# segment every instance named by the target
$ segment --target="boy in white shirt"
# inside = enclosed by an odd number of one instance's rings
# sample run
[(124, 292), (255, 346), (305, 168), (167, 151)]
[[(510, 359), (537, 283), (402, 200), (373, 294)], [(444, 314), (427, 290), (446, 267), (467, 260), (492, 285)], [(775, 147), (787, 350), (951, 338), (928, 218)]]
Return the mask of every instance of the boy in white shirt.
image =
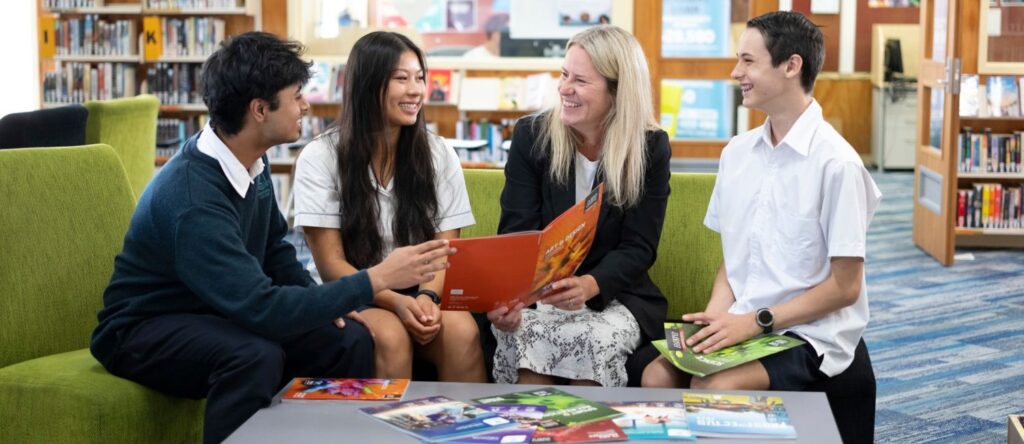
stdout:
[(804, 339), (807, 344), (701, 378), (692, 377), (677, 370), (662, 356), (645, 368), (642, 385), (722, 390), (802, 390), (815, 381), (842, 373), (850, 364), (868, 321), (868, 304), (864, 277), (865, 233), (882, 196), (853, 148), (822, 118), (822, 109), (812, 96), (813, 85), (824, 59), (823, 36), (816, 26), (799, 13), (782, 11), (769, 13), (750, 20), (738, 43), (738, 62), (731, 75), (740, 85), (744, 105), (768, 113), (766, 124), (733, 138), (722, 152), (716, 183), (704, 223), (721, 234), (724, 260), (717, 273), (709, 303), (704, 312), (685, 314), (682, 320), (706, 326), (685, 341), (697, 353), (713, 352), (763, 333), (786, 334)]

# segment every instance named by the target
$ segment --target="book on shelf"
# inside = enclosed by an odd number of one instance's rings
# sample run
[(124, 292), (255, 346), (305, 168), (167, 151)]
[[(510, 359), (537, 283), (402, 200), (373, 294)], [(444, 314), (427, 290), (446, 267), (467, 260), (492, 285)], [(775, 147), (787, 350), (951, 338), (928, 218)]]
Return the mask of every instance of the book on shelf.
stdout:
[(614, 419), (615, 423), (626, 433), (631, 440), (670, 440), (693, 441), (696, 437), (690, 430), (686, 420), (686, 410), (684, 402), (644, 401), (635, 401), (633, 402), (609, 402), (608, 406), (623, 413), (623, 416)]
[(746, 439), (796, 439), (797, 435), (791, 423), (781, 397), (771, 396), (753, 396), (733, 394), (686, 393), (682, 395), (686, 408), (687, 420), (690, 430), (699, 437), (741, 438)]
[(156, 96), (162, 105), (179, 105), (202, 104), (199, 89), (201, 70), (201, 64), (195, 63), (172, 63), (158, 62), (148, 66), (146, 70), (146, 78), (142, 83), (142, 91)]
[(456, 122), (455, 129), (455, 138), (457, 142), (452, 145), (460, 159), (467, 162), (491, 162), (497, 165), (503, 165), (507, 160), (508, 149), (504, 147), (505, 142), (510, 140), (516, 119), (504, 118), (493, 122), (487, 119), (475, 120), (461, 119)]
[(80, 17), (65, 18), (55, 19), (53, 23), (53, 37), (55, 44), (55, 56), (129, 56), (138, 54), (136, 25), (134, 20), (120, 20), (108, 21), (95, 14), (87, 14)]
[(540, 422), (536, 423), (540, 430), (553, 429), (615, 418), (623, 414), (602, 403), (593, 401), (549, 387), (540, 389), (517, 392), (474, 399), (473, 402), (487, 408), (488, 405), (520, 405), (545, 406), (546, 410)]
[(409, 379), (353, 378), (293, 378), (286, 391), (282, 396), (282, 400), (351, 400), (374, 401), (400, 401), (409, 385)]
[(527, 76), (485, 77), (465, 77), (460, 80), (458, 106), (460, 110), (470, 111), (477, 110), (487, 111), (498, 110), (517, 110), (532, 111), (546, 108), (554, 104), (557, 99), (556, 83), (548, 73), (537, 73)]
[(1013, 229), (1024, 228), (1024, 217), (1022, 217), (1022, 208), (1024, 208), (1024, 186), (1007, 186), (1000, 183), (989, 183), (975, 182), (969, 188), (957, 190), (957, 210), (956, 227), (968, 228)]
[(329, 97), (332, 95), (330, 89), (332, 69), (330, 63), (314, 60), (310, 69), (310, 77), (303, 87), (302, 92), (305, 99), (310, 103), (317, 103), (330, 101)]
[(58, 62), (55, 70), (44, 74), (43, 85), (43, 94), (44, 102), (51, 103), (80, 103), (91, 100), (103, 100), (136, 96), (136, 69), (133, 64), (104, 62), (94, 63), (66, 62)]
[(1017, 117), (1021, 116), (1020, 95), (1018, 88), (1018, 82), (1016, 78), (1012, 76), (989, 76), (986, 81), (986, 87), (989, 105), (989, 109), (992, 117)]
[(958, 136), (958, 164), (958, 172), (1000, 173), (1013, 173), (1024, 172), (1021, 153), (1024, 142), (1024, 132), (1018, 131), (1012, 134), (993, 134), (989, 128), (985, 128), (982, 132), (978, 133), (972, 127), (963, 127)]
[(456, 438), (492, 432), (502, 428), (513, 427), (516, 423), (484, 409), (460, 401), (456, 401), (443, 396), (435, 396), (415, 400), (391, 403), (379, 406), (361, 408), (360, 411), (386, 423), (396, 429), (424, 441), (433, 442), (447, 441)]
[(448, 69), (430, 69), (427, 76), (428, 98), (428, 102), (442, 104), (452, 104), (456, 103), (458, 96), (458, 72)]
[(976, 74), (963, 74), (961, 77), (959, 107), (959, 115), (962, 117), (973, 117), (980, 116), (979, 111), (979, 76)]
[(804, 344), (804, 341), (789, 336), (773, 334), (759, 335), (734, 345), (709, 353), (695, 353), (688, 347), (684, 347), (683, 341), (704, 327), (693, 323), (673, 322), (665, 322), (666, 339), (653, 341), (652, 344), (677, 368), (694, 376), (703, 377), (779, 352)]
[(548, 290), (551, 283), (573, 275), (588, 253), (596, 232), (596, 227), (602, 203), (604, 186), (602, 182), (587, 196), (550, 223), (545, 229), (483, 237), (451, 240), (449, 245), (459, 251), (448, 257), (449, 267), (446, 272), (441, 304), (441, 310), (485, 312), (504, 306), (510, 308), (521, 302), (525, 305), (532, 305)]

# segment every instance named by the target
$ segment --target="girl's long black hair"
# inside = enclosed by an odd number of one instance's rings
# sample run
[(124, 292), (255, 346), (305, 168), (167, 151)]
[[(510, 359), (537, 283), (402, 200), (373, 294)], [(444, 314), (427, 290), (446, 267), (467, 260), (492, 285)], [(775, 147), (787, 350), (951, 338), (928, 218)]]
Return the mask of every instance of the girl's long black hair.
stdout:
[[(375, 150), (387, 149), (387, 118), (385, 106), (389, 82), (402, 54), (408, 51), (415, 53), (425, 74), (426, 66), (422, 51), (408, 38), (398, 33), (377, 31), (360, 38), (353, 47), (346, 65), (342, 105), (337, 125), (338, 141), (336, 148), (341, 179), (341, 230), (346, 260), (357, 268), (367, 268), (383, 260), (383, 241), (378, 225), (380, 218), (376, 189), (368, 174)], [(436, 233), (437, 200), (431, 150), (421, 110), (414, 125), (401, 126), (396, 151), (384, 169), (393, 168), (392, 182), (396, 205), (392, 229), (396, 246), (411, 245), (433, 239)], [(410, 81), (425, 82), (422, 78), (414, 77)]]

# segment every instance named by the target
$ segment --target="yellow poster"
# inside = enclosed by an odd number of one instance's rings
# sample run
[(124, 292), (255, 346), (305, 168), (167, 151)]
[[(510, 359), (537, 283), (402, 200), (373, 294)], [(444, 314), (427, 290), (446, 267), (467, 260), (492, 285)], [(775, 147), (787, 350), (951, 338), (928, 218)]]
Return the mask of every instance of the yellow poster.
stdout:
[(660, 96), (661, 125), (662, 129), (667, 133), (670, 139), (675, 138), (677, 125), (677, 120), (681, 103), (683, 91), (683, 86), (677, 83), (667, 82), (662, 81), (661, 86)]
[(160, 17), (154, 16), (148, 16), (143, 18), (143, 55), (145, 61), (156, 61), (161, 57), (163, 48), (161, 36), (161, 22)]

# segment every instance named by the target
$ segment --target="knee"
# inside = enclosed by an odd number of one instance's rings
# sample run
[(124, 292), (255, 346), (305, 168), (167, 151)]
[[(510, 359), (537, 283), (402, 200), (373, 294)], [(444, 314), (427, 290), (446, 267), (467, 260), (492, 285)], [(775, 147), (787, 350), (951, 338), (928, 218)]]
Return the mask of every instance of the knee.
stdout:
[(720, 374), (717, 374), (704, 377), (694, 377), (691, 379), (690, 388), (698, 390), (741, 390), (744, 388), (731, 378), (724, 377)]
[(642, 372), (641, 383), (642, 388), (643, 387), (673, 388), (672, 379), (668, 373), (668, 369), (664, 368), (663, 362), (664, 358), (658, 358), (647, 365)]
[(352, 353), (363, 356), (372, 356), (374, 351), (375, 343), (373, 336), (368, 328), (357, 322), (352, 322), (344, 327), (344, 341), (347, 346), (346, 348)]
[(284, 351), (277, 343), (260, 338), (255, 338), (241, 344), (233, 349), (225, 358), (226, 375), (241, 376), (255, 380), (263, 379), (275, 385), (280, 379), (283, 372), (286, 356)]
[(480, 342), (480, 331), (475, 321), (469, 316), (447, 316), (444, 318), (443, 330), (446, 343), (453, 345), (461, 349), (466, 353), (475, 354), (482, 354)]
[(412, 344), (410, 336), (401, 324), (396, 327), (390, 328), (380, 328), (374, 329), (372, 341), (377, 351), (391, 357), (388, 359), (400, 359), (403, 357), (411, 356), (412, 350)]

